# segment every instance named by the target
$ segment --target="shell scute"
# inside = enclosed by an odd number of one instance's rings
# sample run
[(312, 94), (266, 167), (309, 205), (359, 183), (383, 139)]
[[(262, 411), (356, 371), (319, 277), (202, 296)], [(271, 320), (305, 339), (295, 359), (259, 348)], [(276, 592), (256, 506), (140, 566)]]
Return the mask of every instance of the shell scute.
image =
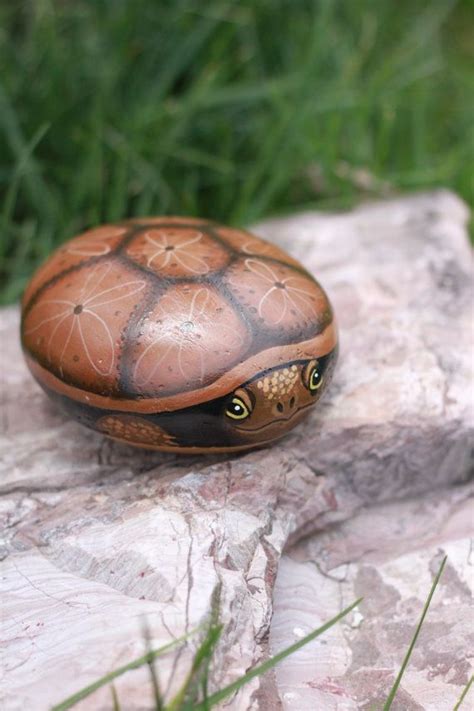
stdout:
[(196, 284), (190, 283), (171, 286), (136, 326), (136, 330), (129, 353), (131, 361), (131, 381), (136, 392), (157, 395), (163, 395), (201, 388), (231, 367), (247, 352), (250, 342), (250, 334), (245, 323), (236, 311), (215, 287), (210, 284)]
[(43, 290), (24, 318), (23, 327), (23, 344), (44, 365), (62, 379), (94, 392), (111, 393), (116, 392), (119, 373), (119, 363), (122, 335), (134, 310), (141, 301), (147, 282), (112, 259), (87, 265), (63, 276)]
[(154, 227), (142, 231), (133, 238), (126, 248), (125, 253), (132, 261), (150, 270), (158, 276), (167, 278), (180, 277), (201, 277), (222, 269), (229, 261), (231, 256), (228, 250), (198, 227), (177, 228), (169, 227)]
[(282, 336), (291, 339), (311, 336), (316, 329), (322, 329), (321, 316), (331, 317), (329, 303), (323, 290), (313, 279), (289, 265), (267, 261), (261, 258), (247, 257), (239, 260), (232, 265), (224, 276), (224, 282), (243, 308), (247, 310), (251, 318), (260, 328), (264, 328), (271, 334)]

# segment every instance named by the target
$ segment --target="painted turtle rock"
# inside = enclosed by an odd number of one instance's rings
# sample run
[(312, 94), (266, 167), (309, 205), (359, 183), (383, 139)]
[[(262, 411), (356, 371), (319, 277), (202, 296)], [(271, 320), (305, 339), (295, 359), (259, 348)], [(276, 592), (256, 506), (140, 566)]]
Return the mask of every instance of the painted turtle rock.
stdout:
[(328, 383), (337, 356), (337, 335), (332, 310), (325, 292), (303, 267), (279, 248), (243, 230), (233, 229), (199, 219), (161, 217), (134, 220), (92, 229), (62, 245), (34, 275), (23, 296), (22, 342), (29, 369), (46, 392), (82, 424), (113, 438), (146, 448), (190, 452), (230, 451), (263, 445), (285, 434), (310, 412)]

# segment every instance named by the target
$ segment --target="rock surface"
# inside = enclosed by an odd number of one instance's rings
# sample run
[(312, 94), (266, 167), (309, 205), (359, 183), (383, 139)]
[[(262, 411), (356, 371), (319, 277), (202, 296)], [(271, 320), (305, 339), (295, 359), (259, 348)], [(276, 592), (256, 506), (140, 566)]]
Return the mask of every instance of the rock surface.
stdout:
[[(276, 704), (281, 700), (284, 711), (345, 711), (381, 709), (399, 670), (419, 620), (435, 575), (445, 554), (448, 560), (392, 708), (396, 711), (452, 711), (474, 671), (474, 642), (472, 598), (474, 590), (472, 533), (473, 525), (472, 486), (466, 485), (418, 499), (377, 506), (294, 547), (281, 559), (274, 592), (274, 613), (271, 625), (271, 652), (277, 652), (335, 615), (359, 597), (363, 597), (361, 604), (339, 625), (279, 665), (275, 671), (277, 685)], [(466, 701), (465, 709), (472, 708), (473, 694)]]
[[(213, 684), (221, 687), (264, 657), (272, 611), (272, 592), (283, 547), (349, 519), (362, 509), (466, 481), (469, 475), (473, 413), (471, 393), (472, 262), (465, 231), (466, 210), (457, 198), (445, 191), (361, 207), (345, 215), (306, 214), (262, 224), (254, 231), (283, 245), (321, 279), (334, 304), (341, 331), (341, 361), (327, 399), (305, 424), (273, 448), (238, 456), (190, 458), (138, 451), (106, 440), (62, 418), (31, 379), (23, 364), (18, 343), (18, 311), (4, 308), (0, 317), (2, 352), (2, 425), (0, 489), (2, 576), (3, 707), (8, 711), (30, 708), (43, 711), (101, 675), (143, 653), (143, 617), (154, 648), (202, 623), (218, 591), (220, 611), (225, 630), (213, 672)], [(260, 686), (256, 680), (222, 706), (239, 711), (276, 708), (278, 689), (271, 677)], [(149, 708), (148, 677), (145, 671), (126, 674), (116, 685), (123, 707), (130, 711)], [(182, 676), (195, 642), (180, 655), (171, 655), (158, 667), (163, 687)], [(112, 708), (108, 688), (76, 707), (91, 710)], [(420, 589), (426, 590), (427, 568), (420, 568)], [(276, 601), (283, 616), (285, 606), (280, 586)], [(378, 647), (373, 657), (376, 669), (383, 649)], [(370, 655), (358, 665), (373, 669)], [(293, 562), (285, 556), (281, 576)]]

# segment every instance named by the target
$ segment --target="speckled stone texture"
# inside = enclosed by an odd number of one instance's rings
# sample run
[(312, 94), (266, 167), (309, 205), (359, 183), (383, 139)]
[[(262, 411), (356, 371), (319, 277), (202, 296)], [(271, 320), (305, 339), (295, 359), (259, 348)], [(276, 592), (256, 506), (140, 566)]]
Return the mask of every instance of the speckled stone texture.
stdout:
[[(272, 652), (278, 651), (332, 617), (361, 596), (363, 601), (343, 622), (281, 664), (276, 670), (277, 692), (274, 699), (286, 711), (313, 711), (320, 708), (329, 711), (372, 711), (382, 709), (416, 628), (433, 581), (444, 556), (448, 556), (447, 563), (392, 708), (396, 711), (452, 711), (474, 671), (473, 548), (473, 487), (468, 485), (434, 493), (423, 498), (377, 506), (294, 546), (281, 560), (274, 593), (274, 613), (271, 626), (270, 647)], [(474, 701), (472, 691), (462, 708), (468, 711)], [(267, 696), (268, 708), (272, 708), (272, 698)]]
[[(412, 705), (398, 708), (445, 708), (431, 705), (429, 694), (460, 685), (465, 677), (464, 658), (454, 640), (465, 606), (466, 557), (463, 544), (444, 536), (433, 510), (456, 492), (463, 498), (469, 474), (473, 425), (472, 378), (472, 262), (465, 229), (467, 210), (452, 193), (440, 192), (369, 205), (341, 215), (306, 214), (265, 223), (254, 230), (285, 247), (319, 277), (334, 304), (341, 331), (341, 359), (332, 388), (321, 407), (291, 435), (272, 448), (238, 456), (187, 457), (139, 451), (114, 443), (63, 419), (32, 380), (23, 363), (18, 342), (18, 309), (1, 311), (2, 421), (0, 489), (2, 601), (2, 709), (43, 711), (96, 678), (143, 653), (143, 618), (154, 648), (202, 622), (218, 594), (225, 631), (211, 676), (214, 687), (227, 683), (263, 658), (270, 648), (294, 642), (294, 628), (312, 626), (338, 609), (339, 600), (375, 588), (380, 594), (349, 623), (356, 626), (353, 639), (325, 640), (333, 651), (334, 668), (322, 657), (317, 673), (300, 677), (271, 675), (262, 683), (256, 680), (221, 707), (239, 711), (316, 708), (292, 703), (288, 694), (300, 692), (300, 683), (329, 684), (319, 708), (362, 708), (386, 688), (401, 657), (442, 547), (461, 546), (450, 558), (445, 580), (459, 587), (459, 604), (452, 587), (446, 599), (456, 600), (456, 621), (450, 604), (440, 602), (433, 620), (444, 656), (438, 663), (455, 670), (433, 675), (424, 660), (414, 662), (410, 684), (402, 689)], [(418, 517), (416, 506), (427, 506), (425, 540), (417, 528), (391, 528), (390, 542), (383, 538), (385, 510), (406, 497), (424, 497), (405, 515)], [(116, 685), (123, 707), (130, 711), (151, 708), (147, 670), (128, 673)], [(179, 655), (170, 655), (158, 668), (163, 688), (177, 684), (187, 668), (195, 641)], [(273, 587), (283, 549), (312, 534), (307, 548), (283, 559), (275, 595), (276, 615), (269, 641)], [(323, 605), (316, 570), (340, 577), (340, 565), (349, 565), (346, 588), (336, 580)], [(299, 566), (316, 609), (299, 605), (291, 566)], [(111, 708), (110, 693), (106, 688), (77, 707), (93, 711)], [(327, 537), (333, 534), (348, 551), (327, 563)], [(410, 531), (400, 551), (389, 547), (403, 532)], [(390, 644), (382, 637), (392, 617), (395, 624)], [(365, 519), (370, 537), (353, 533)], [(457, 541), (466, 538), (464, 524)]]

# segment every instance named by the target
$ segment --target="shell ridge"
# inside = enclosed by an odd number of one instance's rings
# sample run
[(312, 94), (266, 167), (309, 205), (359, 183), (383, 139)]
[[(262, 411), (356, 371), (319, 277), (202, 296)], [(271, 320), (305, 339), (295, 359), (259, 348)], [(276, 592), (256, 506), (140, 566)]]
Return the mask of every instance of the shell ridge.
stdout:
[[(148, 284), (148, 288), (140, 304), (134, 310), (131, 314), (122, 332), (122, 341), (124, 345), (120, 352), (118, 367), (119, 376), (118, 381), (118, 390), (121, 395), (127, 397), (136, 398), (137, 394), (133, 382), (132, 344), (137, 337), (140, 329), (140, 324), (144, 322), (151, 312), (155, 304), (166, 294), (167, 286), (160, 285), (157, 280), (149, 280)], [(124, 254), (128, 264), (129, 261)]]
[(210, 226), (207, 231), (210, 237), (223, 246), (233, 255), (237, 255), (238, 252), (233, 245), (228, 242), (225, 238), (219, 234), (219, 224), (214, 226)]
[[(284, 266), (288, 266), (288, 262), (268, 254), (260, 253), (257, 251), (246, 252), (235, 247), (225, 236), (219, 234), (219, 229), (229, 229), (222, 225), (217, 225), (210, 229), (213, 237), (226, 246), (237, 257), (251, 257), (260, 259)], [(244, 237), (251, 241), (257, 241), (262, 243), (270, 248), (276, 248), (282, 252), (282, 248), (272, 243), (268, 240), (243, 229), (235, 229), (242, 237), (242, 242), (244, 242)], [(314, 278), (308, 271), (293, 258), (291, 266), (299, 273), (309, 277)]]
[[(259, 255), (257, 252), (252, 254), (248, 254), (248, 257), (252, 258), (259, 259), (266, 262), (271, 263), (289, 268), (290, 265), (282, 260), (276, 258), (269, 255)], [(309, 277), (313, 280), (316, 281), (313, 275), (307, 270), (303, 267), (299, 268), (295, 265), (291, 264), (291, 268), (296, 272), (301, 275)]]

